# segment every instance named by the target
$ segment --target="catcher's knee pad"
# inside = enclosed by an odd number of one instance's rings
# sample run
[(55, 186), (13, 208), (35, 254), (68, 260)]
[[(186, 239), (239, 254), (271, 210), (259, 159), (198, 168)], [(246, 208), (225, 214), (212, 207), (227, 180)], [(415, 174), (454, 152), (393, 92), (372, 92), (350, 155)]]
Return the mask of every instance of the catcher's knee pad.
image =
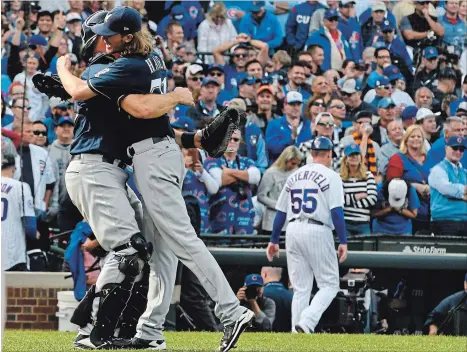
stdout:
[(141, 280), (134, 283), (130, 298), (125, 309), (124, 310), (118, 325), (118, 338), (125, 338), (129, 339), (135, 336), (137, 324), (139, 319), (146, 309), (147, 305), (147, 298), (149, 282), (149, 265), (145, 264)]
[(94, 299), (96, 296), (95, 289), (95, 285), (92, 285), (90, 289), (87, 292), (84, 298), (80, 302), (74, 312), (70, 320), (74, 324), (80, 326), (81, 328), (92, 322), (92, 308)]

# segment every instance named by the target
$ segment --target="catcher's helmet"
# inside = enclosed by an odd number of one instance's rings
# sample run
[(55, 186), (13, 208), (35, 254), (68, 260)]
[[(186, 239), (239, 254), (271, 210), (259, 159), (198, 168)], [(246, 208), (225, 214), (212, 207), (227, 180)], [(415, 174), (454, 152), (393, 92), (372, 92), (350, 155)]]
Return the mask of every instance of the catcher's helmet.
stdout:
[(99, 24), (104, 23), (105, 16), (107, 15), (108, 11), (98, 11), (88, 17), (82, 25), (81, 34), (82, 41), (83, 43), (81, 51), (81, 56), (87, 63), (92, 56), (93, 56), (94, 46), (97, 36), (91, 29), (92, 26)]
[(312, 141), (312, 150), (331, 150), (333, 149), (333, 145), (332, 141), (329, 138), (321, 136), (316, 138)]

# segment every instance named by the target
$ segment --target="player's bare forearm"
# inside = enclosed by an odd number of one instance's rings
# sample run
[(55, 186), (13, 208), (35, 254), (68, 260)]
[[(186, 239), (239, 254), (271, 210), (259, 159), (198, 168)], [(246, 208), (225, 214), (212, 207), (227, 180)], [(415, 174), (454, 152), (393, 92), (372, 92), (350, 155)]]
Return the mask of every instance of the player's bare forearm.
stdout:
[(88, 86), (86, 82), (75, 76), (65, 67), (57, 65), (57, 71), (64, 88), (71, 96), (73, 100), (85, 101), (97, 95), (97, 94), (92, 91)]

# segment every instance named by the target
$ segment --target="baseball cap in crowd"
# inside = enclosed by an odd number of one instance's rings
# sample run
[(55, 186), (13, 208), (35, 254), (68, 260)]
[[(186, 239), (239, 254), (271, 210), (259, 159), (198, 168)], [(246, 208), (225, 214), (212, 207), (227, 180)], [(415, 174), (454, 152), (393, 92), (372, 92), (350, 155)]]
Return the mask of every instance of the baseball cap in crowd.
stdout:
[(349, 156), (353, 154), (360, 154), (360, 147), (356, 143), (352, 143), (352, 144), (347, 145), (344, 150), (344, 152), (345, 156)]
[(328, 138), (323, 136), (322, 136), (315, 138), (312, 142), (311, 149), (314, 150), (331, 150), (333, 149), (333, 145), (332, 141)]
[(193, 132), (195, 129), (195, 122), (190, 118), (186, 116), (180, 116), (175, 122), (171, 123), (171, 126), (174, 128), (185, 130), (189, 132)]
[(368, 110), (362, 110), (364, 111), (360, 111), (354, 115), (354, 121), (357, 121), (362, 118), (367, 118), (372, 119), (373, 115), (372, 111)]
[(342, 6), (340, 7), (353, 3), (354, 5), (356, 4), (356, 0), (342, 0), (340, 1), (339, 2), (339, 6)]
[(251, 274), (246, 276), (244, 284), (246, 287), (251, 286), (261, 286), (261, 288), (264, 284), (263, 279), (260, 274)]
[(253, 1), (252, 4), (251, 8), (251, 12), (260, 12), (262, 8), (266, 5), (265, 1)]
[(325, 12), (324, 17), (327, 20), (329, 20), (333, 18), (338, 18), (338, 13), (336, 9), (332, 8), (327, 8)]
[(359, 89), (356, 79), (349, 79), (345, 81), (342, 86), (341, 91), (350, 94), (352, 94), (360, 90)]
[(271, 93), (272, 94), (274, 94), (274, 90), (272, 86), (270, 85), (263, 85), (258, 88), (260, 89), (258, 89), (256, 94), (258, 95), (265, 91), (267, 91)]
[(390, 81), (396, 80), (402, 78), (403, 78), (403, 76), (400, 71), (398, 67), (394, 65), (390, 65), (383, 69), (383, 74), (388, 77)]
[(49, 101), (50, 108), (60, 108), (64, 109), (68, 108), (69, 104), (68, 102), (60, 99), (61, 98), (56, 97), (52, 97)]
[(452, 136), (447, 140), (446, 145), (450, 147), (462, 147), (467, 148), (467, 139), (463, 137), (456, 136)]
[(433, 58), (437, 58), (439, 55), (437, 48), (432, 46), (427, 46), (423, 51), (423, 57), (424, 57), (428, 60), (432, 59)]
[(415, 116), (417, 121), (420, 121), (426, 118), (434, 117), (438, 116), (436, 114), (432, 112), (432, 110), (425, 108), (420, 108)]
[(395, 29), (392, 23), (388, 20), (384, 20), (381, 26), (381, 30), (382, 32), (386, 32), (393, 31)]
[(78, 21), (82, 22), (82, 18), (81, 17), (78, 13), (74, 12), (71, 12), (66, 15), (66, 22), (68, 23), (72, 23)]
[(463, 112), (467, 113), (467, 102), (462, 102), (459, 106), (456, 113), (457, 115), (459, 112)]
[(402, 120), (406, 120), (411, 119), (416, 117), (418, 110), (419, 109), (415, 106), (411, 105), (412, 106), (407, 106), (402, 112), (400, 116), (400, 117)]
[(328, 112), (322, 112), (318, 114), (315, 119), (315, 124), (318, 124), (322, 119), (326, 117), (330, 119), (331, 123), (334, 123), (334, 119), (332, 115)]
[(375, 85), (374, 83), (375, 88), (379, 88), (379, 87), (388, 85), (390, 82), (389, 78), (385, 76), (381, 76), (383, 77), (378, 77), (380, 78), (376, 80)]
[(105, 17), (104, 22), (91, 27), (92, 31), (96, 34), (102, 36), (112, 36), (118, 34), (125, 35), (137, 32), (141, 30), (142, 26), (142, 20), (141, 16), (138, 11), (130, 7), (124, 6), (114, 7)]
[(232, 99), (228, 105), (228, 106), (244, 112), (248, 109), (244, 100), (240, 98), (235, 98), (233, 99)]
[(386, 5), (381, 1), (377, 1), (371, 6), (372, 12), (381, 11), (386, 11)]
[(287, 104), (295, 103), (300, 102), (298, 103), (303, 103), (303, 98), (302, 94), (296, 91), (289, 91), (286, 96), (286, 100)]
[(193, 64), (189, 66), (188, 66), (186, 71), (185, 73), (185, 77), (188, 78), (195, 75), (199, 73), (203, 73), (204, 71), (202, 66), (198, 64)]
[(60, 117), (58, 121), (58, 126), (60, 126), (67, 123), (72, 125), (74, 126), (75, 124), (74, 119), (69, 116), (62, 116), (64, 117)]
[(217, 63), (213, 64), (212, 64), (208, 66), (208, 68), (207, 72), (212, 72), (210, 71), (218, 70), (224, 72), (225, 72), (224, 66), (219, 64), (215, 64)]
[(379, 108), (386, 109), (390, 107), (391, 106), (395, 107), (396, 105), (392, 99), (390, 98), (384, 98), (380, 100), (377, 107)]
[(252, 76), (251, 76), (244, 72), (237, 74), (236, 80), (239, 86), (240, 85), (245, 84), (252, 85), (256, 83), (258, 79)]
[(388, 201), (391, 207), (396, 208), (400, 208), (404, 205), (407, 195), (408, 189), (407, 184), (404, 180), (398, 179), (394, 179), (389, 182), (388, 188)]
[(32, 45), (43, 46), (47, 46), (48, 44), (47, 39), (40, 35), (35, 34), (37, 35), (32, 35), (30, 38), (29, 43), (30, 47)]
[(202, 85), (203, 87), (208, 85), (209, 84), (213, 84), (217, 86), (221, 86), (220, 85), (214, 78), (210, 77), (207, 77), (202, 80)]
[(171, 15), (175, 20), (179, 21), (183, 20), (184, 16), (184, 7), (181, 5), (175, 5), (171, 10)]

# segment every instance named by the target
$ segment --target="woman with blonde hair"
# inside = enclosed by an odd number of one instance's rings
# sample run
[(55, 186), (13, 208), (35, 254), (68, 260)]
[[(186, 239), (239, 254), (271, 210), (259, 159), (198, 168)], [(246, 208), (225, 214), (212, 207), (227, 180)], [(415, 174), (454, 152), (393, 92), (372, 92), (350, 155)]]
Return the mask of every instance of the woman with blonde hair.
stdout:
[(347, 235), (371, 235), (370, 222), (371, 208), (375, 206), (377, 202), (377, 189), (375, 180), (373, 175), (366, 167), (362, 160), (360, 148), (357, 144), (353, 143), (344, 148), (344, 158), (341, 166), (340, 173), (343, 182), (344, 192), (344, 215), (347, 231)]
[(388, 164), (386, 178), (389, 181), (395, 178), (399, 178), (409, 182), (415, 188), (420, 200), (420, 207), (418, 211), (417, 218), (412, 221), (412, 230), (414, 234), (421, 230), (425, 232), (429, 230), (430, 214), (430, 189), (428, 182), (429, 168), (425, 166), (426, 160), (426, 150), (424, 140), (424, 132), (421, 125), (412, 125), (406, 131), (400, 145), (400, 151), (391, 157)]
[[(265, 206), (265, 210), (263, 214), (262, 227), (263, 233), (269, 235), (272, 231), (273, 223), (276, 211), (275, 206), (284, 185), (288, 177), (295, 171), (302, 161), (302, 155), (297, 147), (293, 146), (286, 147), (278, 158), (269, 169), (267, 169), (259, 185), (257, 196), (259, 202)], [(286, 223), (282, 230), (285, 231)]]
[[(201, 22), (198, 28), (198, 46), (197, 48), (198, 52), (213, 52), (214, 48), (224, 43), (232, 41), (237, 37), (237, 32), (231, 20), (227, 16), (227, 12), (224, 3), (218, 2), (213, 5), (207, 14), (205, 20)], [(204, 60), (204, 64), (214, 64), (214, 57), (211, 55), (207, 55)]]

